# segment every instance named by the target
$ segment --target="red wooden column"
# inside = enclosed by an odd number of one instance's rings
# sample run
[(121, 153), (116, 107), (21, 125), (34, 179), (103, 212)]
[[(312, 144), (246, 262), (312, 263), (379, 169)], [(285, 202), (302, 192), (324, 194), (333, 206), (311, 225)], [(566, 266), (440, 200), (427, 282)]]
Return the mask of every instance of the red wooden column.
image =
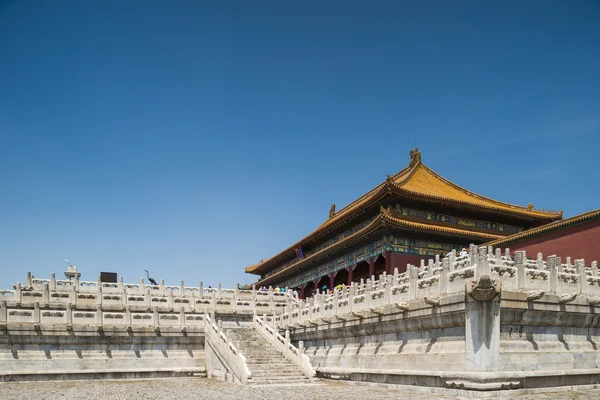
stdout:
[(306, 284), (304, 284), (300, 289), (300, 298), (304, 299), (304, 295)]
[(313, 281), (313, 284), (314, 288), (320, 290), (320, 289), (319, 285), (318, 287), (320, 279), (316, 279), (318, 280)]
[(385, 268), (386, 274), (392, 274), (391, 267), (391, 250), (389, 250), (385, 252)]
[(333, 272), (329, 274), (330, 280), (330, 284), (329, 288), (332, 289), (334, 288), (335, 284), (335, 275), (337, 275)]
[(371, 257), (369, 260), (369, 278), (375, 274), (374, 257)]
[(352, 281), (352, 278), (353, 270), (355, 266), (351, 265), (352, 266), (347, 267), (348, 274), (348, 278), (347, 285), (351, 285)]
[(315, 280), (317, 281), (313, 281), (313, 285), (315, 288), (316, 289), (322, 290), (321, 289), (319, 286), (319, 283), (320, 279)]

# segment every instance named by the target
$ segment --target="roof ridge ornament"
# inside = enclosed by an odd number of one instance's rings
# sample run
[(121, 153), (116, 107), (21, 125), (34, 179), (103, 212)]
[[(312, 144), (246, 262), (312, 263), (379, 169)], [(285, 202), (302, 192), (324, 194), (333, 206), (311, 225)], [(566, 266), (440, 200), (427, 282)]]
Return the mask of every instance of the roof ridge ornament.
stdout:
[(329, 215), (330, 220), (331, 218), (335, 217), (336, 213), (336, 205), (337, 204), (333, 203), (330, 208)]
[(421, 154), (417, 147), (415, 147), (412, 151), (411, 149), (409, 153), (410, 155), (410, 160), (409, 167), (412, 167), (416, 165), (421, 163)]

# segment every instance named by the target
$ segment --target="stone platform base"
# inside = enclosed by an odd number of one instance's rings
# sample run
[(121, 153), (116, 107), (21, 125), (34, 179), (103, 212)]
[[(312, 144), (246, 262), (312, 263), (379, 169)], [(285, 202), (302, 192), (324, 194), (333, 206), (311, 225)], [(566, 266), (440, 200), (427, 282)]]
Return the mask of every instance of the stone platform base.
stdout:
[(504, 372), (458, 372), (370, 369), (347, 368), (318, 368), (317, 373), (319, 378), (357, 384), (369, 384), (388, 387), (408, 388), (412, 390), (422, 390), (431, 393), (437, 392), (442, 393), (454, 393), (463, 397), (492, 397), (503, 396), (509, 393), (534, 390), (547, 392), (552, 390), (563, 391), (568, 391), (572, 388), (579, 388), (585, 387), (596, 388), (600, 387), (600, 369), (595, 369), (559, 371), (526, 371)]
[(202, 366), (201, 368), (151, 369), (123, 370), (78, 370), (36, 371), (0, 372), (0, 382), (35, 381), (70, 380), (121, 379), (165, 378), (178, 377), (206, 377), (206, 369)]

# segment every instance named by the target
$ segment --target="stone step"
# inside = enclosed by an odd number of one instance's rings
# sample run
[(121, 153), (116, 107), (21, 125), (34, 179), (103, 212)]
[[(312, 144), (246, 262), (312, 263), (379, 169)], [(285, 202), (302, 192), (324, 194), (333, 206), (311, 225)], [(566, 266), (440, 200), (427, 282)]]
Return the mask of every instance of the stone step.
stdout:
[(245, 356), (248, 367), (252, 374), (252, 384), (259, 384), (263, 385), (276, 384), (309, 384), (313, 381), (307, 377), (289, 360), (274, 346), (272, 345), (257, 332), (253, 329), (242, 328), (244, 329), (235, 329), (224, 331), (227, 337), (240, 351)]
[(270, 376), (274, 374), (276, 375), (274, 376), (293, 376), (304, 377), (304, 374), (296, 370), (297, 371), (282, 371), (266, 370), (254, 369), (250, 368), (250, 370), (253, 376), (264, 376), (268, 375)]
[(270, 368), (263, 365), (251, 365), (249, 367), (251, 371), (262, 372), (267, 372), (288, 373), (300, 373), (296, 367), (294, 366), (287, 366), (284, 368)]
[(296, 372), (297, 373), (287, 373), (275, 374), (271, 371), (272, 372), (256, 371), (251, 371), (252, 376), (255, 377), (267, 377), (280, 379), (287, 378), (291, 379), (293, 378), (304, 379), (305, 377), (304, 375)]
[(309, 381), (309, 379), (303, 375), (289, 376), (271, 376), (265, 375), (259, 376), (261, 375), (254, 376), (253, 374), (252, 379), (261, 380), (265, 380), (267, 379), (272, 381), (293, 380), (291, 379), (298, 380), (304, 380)]
[(270, 355), (274, 357), (282, 355), (280, 354), (282, 353), (276, 350), (277, 349), (269, 348), (249, 348), (242, 346), (235, 346), (244, 350), (246, 353), (251, 354), (255, 354)]
[(243, 355), (247, 357), (269, 359), (278, 360), (276, 359), (281, 359), (288, 360), (281, 354), (266, 354), (258, 352), (248, 352), (244, 350), (246, 349), (241, 348), (242, 352)]
[(274, 367), (274, 368), (291, 367), (295, 367), (295, 365), (289, 362), (274, 362), (267, 360), (246, 359), (246, 363), (249, 365), (262, 365), (266, 366), (270, 365)]
[(309, 379), (308, 378), (300, 379), (281, 379), (279, 380), (268, 378), (259, 377), (255, 379), (253, 377), (252, 382), (254, 384), (306, 384), (311, 383)]
[(293, 374), (291, 373), (279, 374), (275, 375), (272, 373), (257, 372), (251, 371), (252, 373), (252, 377), (270, 378), (275, 379), (305, 379), (306, 377), (302, 374), (297, 373)]

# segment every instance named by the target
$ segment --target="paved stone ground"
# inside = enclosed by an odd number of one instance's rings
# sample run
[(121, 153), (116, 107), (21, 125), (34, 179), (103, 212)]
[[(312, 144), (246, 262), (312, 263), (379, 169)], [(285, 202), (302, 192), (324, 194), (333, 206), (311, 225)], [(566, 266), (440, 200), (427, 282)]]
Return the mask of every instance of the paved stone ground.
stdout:
[[(5, 400), (75, 400), (143, 400), (166, 399), (189, 400), (193, 399), (206, 400), (238, 399), (243, 400), (299, 399), (306, 400), (329, 400), (333, 399), (354, 400), (381, 400), (395, 398), (411, 400), (444, 400), (457, 399), (456, 395), (413, 392), (405, 390), (386, 389), (377, 387), (328, 383), (318, 385), (265, 387), (251, 387), (231, 384), (200, 378), (168, 378), (167, 379), (119, 381), (115, 380), (0, 383), (0, 399)], [(574, 391), (534, 393), (508, 396), (508, 398), (522, 400), (590, 400), (600, 398), (600, 389)]]

